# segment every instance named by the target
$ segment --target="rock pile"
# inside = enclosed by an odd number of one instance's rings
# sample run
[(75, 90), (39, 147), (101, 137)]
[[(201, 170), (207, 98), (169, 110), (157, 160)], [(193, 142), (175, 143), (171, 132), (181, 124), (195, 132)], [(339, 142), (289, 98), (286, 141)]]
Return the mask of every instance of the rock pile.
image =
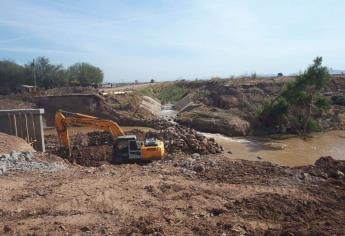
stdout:
[(180, 167), (178, 168), (181, 173), (189, 174), (193, 174), (203, 172), (208, 169), (213, 168), (217, 165), (217, 162), (213, 160), (202, 159), (200, 155), (198, 153), (194, 153), (189, 157), (186, 158), (181, 161), (177, 162), (179, 163), (176, 165)]
[(88, 146), (92, 146), (107, 145), (111, 145), (113, 142), (113, 138), (110, 132), (102, 131), (104, 132), (98, 131), (93, 131), (95, 132), (91, 132), (87, 133), (88, 139)]
[(26, 152), (28, 151), (23, 152), (11, 151), (11, 153), (9, 154), (4, 154), (0, 156), (0, 175), (4, 174), (5, 173), (10, 170), (30, 171), (34, 170), (47, 171), (52, 172), (64, 169), (67, 168), (61, 163), (54, 163), (44, 162), (36, 159), (36, 158), (33, 152)]
[(157, 132), (148, 132), (145, 137), (149, 138), (154, 137), (164, 141), (166, 150), (170, 153), (182, 152), (187, 153), (212, 154), (220, 153), (223, 151), (223, 147), (217, 143), (215, 141), (213, 138), (207, 138), (203, 135), (197, 132), (196, 130), (181, 126), (175, 125), (177, 126), (171, 126), (161, 130)]
[(326, 179), (331, 178), (340, 179), (344, 181), (345, 181), (345, 162), (343, 161), (336, 160), (329, 156), (324, 156), (317, 160), (313, 166), (307, 166), (301, 167), (302, 170), (307, 173), (313, 176), (324, 178)]

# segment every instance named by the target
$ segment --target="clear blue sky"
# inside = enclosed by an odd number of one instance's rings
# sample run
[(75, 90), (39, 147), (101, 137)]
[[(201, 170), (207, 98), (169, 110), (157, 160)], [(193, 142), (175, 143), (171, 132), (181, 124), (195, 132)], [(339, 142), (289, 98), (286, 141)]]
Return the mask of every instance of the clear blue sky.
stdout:
[(323, 56), (325, 64), (335, 69), (345, 69), (345, 19), (344, 15), (345, 1), (341, 0), (171, 0), (33, 0), (0, 0), (0, 59), (12, 59), (22, 64), (38, 56), (45, 56), (50, 58), (52, 62), (67, 66), (80, 61), (88, 62), (98, 66), (105, 72), (105, 81), (133, 81), (137, 79), (143, 81), (153, 78), (160, 80), (174, 80), (181, 76), (188, 79), (247, 74), (255, 72), (261, 74), (282, 72), (291, 73), (300, 71), (310, 64), (315, 56)]

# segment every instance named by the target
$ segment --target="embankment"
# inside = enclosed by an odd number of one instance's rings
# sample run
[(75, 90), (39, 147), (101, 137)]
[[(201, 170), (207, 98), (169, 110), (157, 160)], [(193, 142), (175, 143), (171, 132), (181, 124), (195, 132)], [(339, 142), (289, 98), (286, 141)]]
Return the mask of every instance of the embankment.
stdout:
[[(265, 134), (265, 130), (258, 126), (257, 121), (257, 115), (265, 102), (274, 99), (280, 94), (287, 83), (295, 79), (292, 77), (281, 77), (283, 78), (241, 79), (228, 79), (203, 81), (177, 82), (178, 85), (188, 89), (193, 92), (178, 102), (178, 109), (180, 112), (177, 118), (178, 122), (196, 129), (200, 131), (220, 133), (229, 136), (235, 136), (258, 135)], [(343, 96), (345, 93), (345, 78), (335, 77), (331, 79), (323, 93), (331, 101), (331, 106), (329, 112), (319, 115), (320, 126), (322, 130), (345, 129), (345, 106), (332, 103), (333, 96)], [(198, 106), (191, 106), (191, 104), (198, 104)]]
[(87, 114), (95, 116), (106, 119), (110, 119), (116, 121), (121, 125), (140, 126), (152, 126), (152, 121), (143, 119), (136, 118), (128, 112), (122, 111), (118, 111), (112, 108), (110, 104), (106, 103), (103, 97), (93, 94), (72, 94), (68, 95), (48, 96), (35, 97), (34, 101), (37, 105), (37, 106), (45, 109), (45, 117), (47, 126), (54, 126), (54, 115), (56, 111), (60, 109), (73, 112)]

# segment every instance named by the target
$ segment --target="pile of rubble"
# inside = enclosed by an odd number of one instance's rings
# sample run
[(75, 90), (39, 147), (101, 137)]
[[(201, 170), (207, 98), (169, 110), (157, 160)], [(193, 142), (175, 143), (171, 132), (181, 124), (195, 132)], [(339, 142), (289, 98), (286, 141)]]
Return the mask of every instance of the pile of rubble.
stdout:
[(39, 160), (36, 158), (34, 153), (26, 151), (24, 152), (10, 151), (12, 152), (8, 154), (4, 154), (0, 156), (0, 175), (2, 175), (11, 170), (27, 171), (31, 171), (35, 170), (52, 172), (61, 170), (66, 168), (64, 164), (55, 162), (47, 162)]
[(223, 147), (217, 143), (215, 141), (213, 138), (207, 138), (193, 129), (181, 126), (175, 125), (176, 126), (171, 126), (161, 130), (157, 132), (148, 132), (145, 137), (149, 138), (154, 137), (165, 141), (165, 147), (168, 153), (173, 153), (180, 152), (189, 153), (210, 154), (214, 154), (223, 152)]
[(95, 132), (91, 132), (87, 133), (88, 141), (88, 146), (92, 146), (107, 145), (111, 145), (113, 142), (113, 137), (110, 132), (102, 131), (104, 132), (98, 131), (93, 131)]

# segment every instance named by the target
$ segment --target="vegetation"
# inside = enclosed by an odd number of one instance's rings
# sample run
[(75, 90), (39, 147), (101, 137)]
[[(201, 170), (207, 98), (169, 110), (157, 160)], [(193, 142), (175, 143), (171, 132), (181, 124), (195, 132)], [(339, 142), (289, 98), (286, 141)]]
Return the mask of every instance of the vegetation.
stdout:
[(14, 62), (7, 60), (2, 60), (4, 61), (0, 61), (0, 86), (9, 90), (13, 89), (20, 84), (27, 83), (28, 77), (28, 71), (23, 67), (19, 65)]
[(57, 65), (51, 64), (48, 58), (42, 57), (38, 57), (38, 58), (34, 60), (29, 64), (25, 65), (25, 67), (28, 73), (27, 76), (28, 80), (28, 84), (37, 85), (38, 87), (49, 88), (57, 87), (67, 85), (68, 83), (68, 78), (64, 69), (62, 65)]
[(319, 129), (319, 123), (313, 118), (329, 108), (329, 101), (324, 97), (320, 93), (327, 83), (330, 77), (327, 67), (322, 66), (322, 57), (317, 57), (312, 65), (309, 66), (306, 71), (298, 76), (295, 81), (288, 84), (282, 93), (282, 94), (272, 101), (267, 102), (263, 107), (261, 112), (259, 115), (259, 119), (264, 126), (271, 129), (277, 129), (282, 132), (284, 132), (289, 128), (290, 128), (301, 134), (305, 134), (311, 131), (315, 131)]
[(336, 95), (331, 97), (332, 104), (345, 106), (345, 96), (343, 95)]
[(94, 84), (102, 83), (103, 79), (103, 72), (99, 68), (87, 63), (77, 63), (66, 69), (61, 65), (52, 64), (48, 58), (42, 57), (38, 57), (31, 62), (23, 66), (8, 60), (0, 60), (0, 86), (10, 91), (22, 84), (33, 85), (44, 88), (49, 88), (73, 85), (77, 85), (86, 86)]
[(144, 95), (157, 98), (158, 99), (164, 104), (169, 103), (174, 103), (181, 99), (182, 98), (189, 92), (189, 89), (183, 86), (176, 84), (172, 84), (168, 83), (170, 84), (164, 84), (156, 85), (144, 88), (139, 91), (142, 95)]
[(94, 66), (87, 63), (76, 63), (68, 68), (68, 72), (70, 83), (74, 85), (79, 85), (86, 86), (92, 84), (97, 84), (102, 83), (103, 79), (103, 74), (102, 70), (97, 67)]

